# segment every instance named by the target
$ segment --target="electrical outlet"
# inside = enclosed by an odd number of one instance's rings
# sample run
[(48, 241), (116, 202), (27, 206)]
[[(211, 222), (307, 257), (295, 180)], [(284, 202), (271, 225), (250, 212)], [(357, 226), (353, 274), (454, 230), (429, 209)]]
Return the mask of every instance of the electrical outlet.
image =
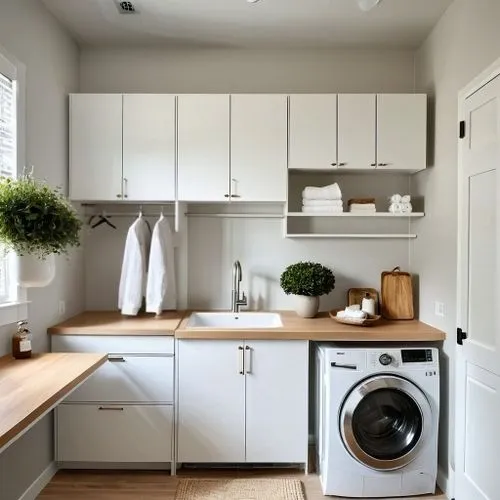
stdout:
[(60, 300), (59, 303), (59, 315), (63, 317), (66, 311), (66, 302), (64, 300)]
[(444, 317), (445, 316), (445, 312), (444, 303), (436, 301), (435, 304), (435, 315), (440, 317)]

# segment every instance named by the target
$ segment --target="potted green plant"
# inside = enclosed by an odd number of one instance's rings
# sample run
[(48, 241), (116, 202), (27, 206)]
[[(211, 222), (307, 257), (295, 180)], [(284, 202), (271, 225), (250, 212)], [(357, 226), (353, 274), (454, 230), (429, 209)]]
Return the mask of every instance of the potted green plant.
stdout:
[(70, 247), (80, 246), (79, 235), (82, 225), (76, 211), (58, 188), (52, 188), (45, 182), (37, 180), (31, 175), (23, 175), (16, 179), (0, 177), (0, 241), (4, 247), (5, 251), (14, 251), (19, 257), (19, 270), (18, 283), (23, 286), (46, 286), (55, 277), (55, 255), (67, 253)]
[(319, 296), (330, 293), (335, 287), (335, 278), (332, 271), (328, 268), (319, 263), (307, 262), (298, 262), (287, 267), (281, 276), (280, 284), (283, 290), (287, 295), (291, 294), (295, 296), (295, 309), (298, 315), (305, 318), (313, 318), (317, 313), (319, 309)]

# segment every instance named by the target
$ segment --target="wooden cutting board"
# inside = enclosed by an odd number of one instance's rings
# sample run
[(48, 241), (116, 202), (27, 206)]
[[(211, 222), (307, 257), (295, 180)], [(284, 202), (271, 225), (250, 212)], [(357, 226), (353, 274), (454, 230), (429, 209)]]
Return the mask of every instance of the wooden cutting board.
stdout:
[(381, 276), (381, 313), (384, 318), (392, 320), (409, 320), (414, 319), (413, 294), (412, 278), (410, 273), (405, 272), (401, 272), (399, 266), (391, 271), (383, 272)]

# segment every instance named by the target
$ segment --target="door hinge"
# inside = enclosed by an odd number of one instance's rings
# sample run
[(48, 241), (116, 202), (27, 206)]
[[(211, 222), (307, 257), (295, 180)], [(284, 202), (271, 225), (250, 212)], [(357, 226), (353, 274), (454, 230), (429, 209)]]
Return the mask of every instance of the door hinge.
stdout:
[(463, 340), (466, 340), (467, 338), (467, 333), (462, 330), (461, 328), (457, 328), (457, 344), (459, 345), (463, 345)]
[(461, 139), (465, 138), (466, 134), (466, 122), (463, 120), (459, 122), (459, 138)]

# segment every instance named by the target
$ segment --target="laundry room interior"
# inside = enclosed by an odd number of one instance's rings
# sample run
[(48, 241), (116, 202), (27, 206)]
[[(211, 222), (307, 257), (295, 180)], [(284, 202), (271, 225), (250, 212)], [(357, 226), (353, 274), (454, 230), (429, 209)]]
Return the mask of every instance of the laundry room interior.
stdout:
[(500, 445), (500, 325), (494, 313), (499, 275), (498, 255), (500, 131), (500, 6), (499, 0), (41, 0), (0, 0), (0, 500), (130, 500), (288, 500), (347, 499), (500, 500), (500, 487), (495, 458)]

